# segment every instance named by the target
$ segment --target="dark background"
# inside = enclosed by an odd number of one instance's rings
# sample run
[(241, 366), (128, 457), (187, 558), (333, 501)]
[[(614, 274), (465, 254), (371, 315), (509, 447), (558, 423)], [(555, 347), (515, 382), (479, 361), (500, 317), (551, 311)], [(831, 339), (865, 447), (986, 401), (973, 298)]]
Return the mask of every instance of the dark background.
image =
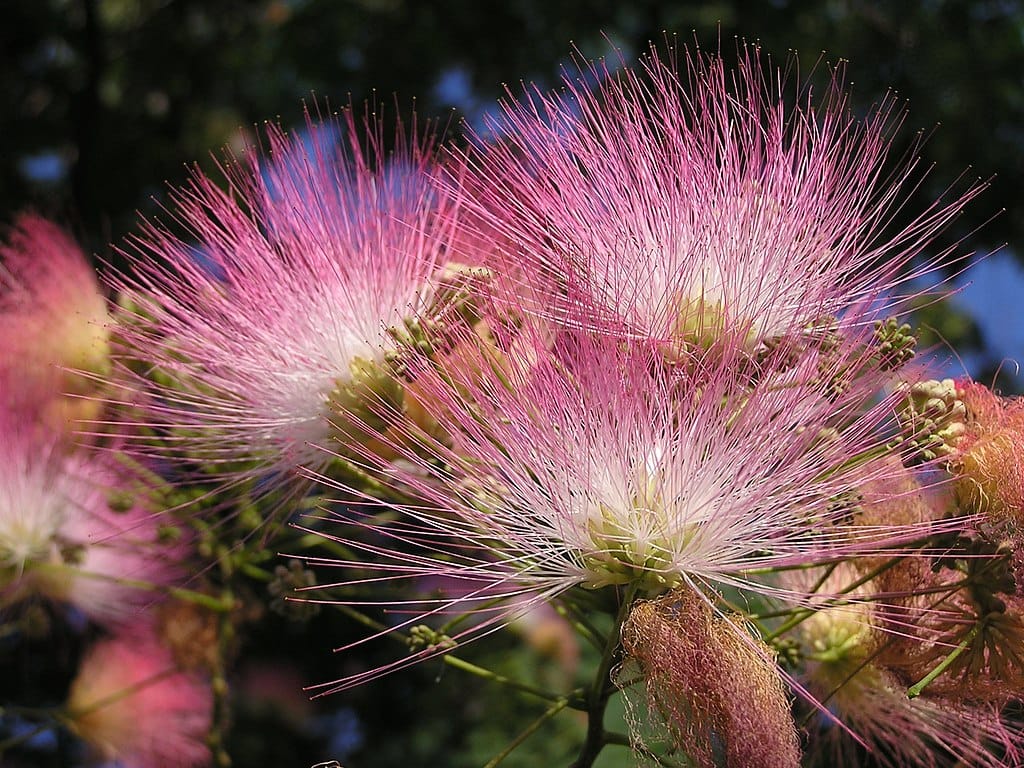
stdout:
[[(574, 43), (585, 55), (602, 55), (614, 43), (629, 59), (669, 33), (728, 53), (734, 37), (759, 41), (780, 64), (796, 49), (804, 72), (820, 61), (848, 60), (855, 102), (863, 110), (893, 88), (910, 103), (904, 141), (919, 129), (929, 134), (924, 162), (937, 164), (921, 199), (932, 196), (970, 166), (969, 175), (993, 179), (991, 188), (957, 225), (958, 234), (971, 233), (965, 247), (984, 255), (1005, 244), (1016, 259), (1024, 230), (1022, 179), (1024, 175), (1024, 9), (1010, 0), (887, 2), (860, 0), (725, 0), (702, 2), (509, 0), (495, 3), (435, 0), (7, 0), (0, 37), (0, 138), (0, 221), (29, 206), (69, 224), (91, 253), (104, 253), (136, 225), (138, 211), (153, 213), (167, 187), (183, 181), (188, 162), (210, 163), (210, 153), (241, 138), (266, 118), (300, 125), (304, 101), (329, 99), (334, 105), (373, 99), (390, 107), (396, 98), (404, 113), (438, 118), (456, 134), (461, 114), (477, 120), (507, 84), (525, 80), (554, 85)], [(970, 373), (987, 382), (1002, 357), (1020, 357), (1021, 349), (989, 348), (969, 317), (942, 313), (926, 318), (960, 352), (979, 350)]]

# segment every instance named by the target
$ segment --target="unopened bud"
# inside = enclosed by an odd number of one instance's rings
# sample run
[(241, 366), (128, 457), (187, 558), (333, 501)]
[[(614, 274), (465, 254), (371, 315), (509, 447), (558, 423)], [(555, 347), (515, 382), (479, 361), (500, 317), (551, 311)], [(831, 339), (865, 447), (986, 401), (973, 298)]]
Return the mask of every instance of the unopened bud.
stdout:
[(410, 630), (410, 635), (407, 641), (410, 650), (414, 652), (430, 648), (450, 649), (456, 647), (456, 642), (449, 636), (426, 625), (415, 625)]
[(291, 559), (287, 566), (279, 565), (275, 568), (274, 578), (268, 585), (268, 591), (271, 597), (269, 604), (270, 610), (282, 616), (297, 621), (307, 621), (319, 613), (321, 605), (297, 599), (295, 593), (299, 590), (315, 586), (317, 582), (314, 572), (304, 568), (299, 560)]
[(873, 336), (879, 361), (883, 369), (896, 370), (908, 362), (914, 357), (917, 340), (909, 324), (899, 324), (897, 318), (888, 318), (885, 322), (880, 321), (876, 322)]
[(913, 450), (910, 459), (912, 463), (922, 463), (954, 455), (959, 442), (966, 430), (967, 411), (963, 401), (959, 399), (956, 384), (952, 379), (921, 381), (905, 387), (905, 395), (899, 415)]

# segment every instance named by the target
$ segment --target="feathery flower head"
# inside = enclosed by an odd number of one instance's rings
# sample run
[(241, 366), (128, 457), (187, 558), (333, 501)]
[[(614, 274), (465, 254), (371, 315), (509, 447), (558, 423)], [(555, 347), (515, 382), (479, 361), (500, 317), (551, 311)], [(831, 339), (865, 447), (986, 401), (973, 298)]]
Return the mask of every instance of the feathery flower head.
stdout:
[(664, 341), (672, 348), (700, 349), (722, 341), (754, 350), (771, 339), (819, 335), (839, 319), (844, 326), (863, 325), (899, 299), (888, 295), (901, 279), (897, 277), (978, 190), (973, 188), (949, 204), (938, 201), (894, 235), (886, 230), (913, 184), (913, 160), (892, 171), (888, 155), (900, 119), (891, 98), (862, 120), (849, 110), (840, 66), (820, 98), (765, 62), (757, 46), (743, 45), (734, 69), (717, 56), (687, 50), (681, 67), (673, 50), (665, 62), (654, 48), (636, 68), (592, 64), (566, 73), (562, 91), (511, 95), (488, 127), (498, 138), (460, 156), (471, 177), (462, 205), (510, 244), (504, 256), (509, 263), (524, 263), (545, 282), (558, 286), (541, 311), (565, 323), (566, 307), (586, 308), (585, 317), (573, 319), (591, 328)]
[(949, 542), (946, 550), (927, 567), (924, 563), (902, 563), (873, 580), (887, 594), (885, 611), (877, 610), (873, 619), (878, 627), (892, 633), (876, 653), (876, 662), (910, 683), (926, 679), (928, 694), (966, 701), (991, 703), (1000, 706), (1019, 697), (1024, 681), (1024, 601), (1018, 596), (1010, 545), (990, 542), (981, 534), (965, 532)]
[(937, 460), (952, 476), (951, 488), (957, 505), (966, 513), (980, 515), (987, 525), (987, 534), (996, 540), (1008, 536), (1018, 583), (1024, 580), (1024, 429), (1024, 400), (999, 396), (984, 385), (965, 378), (921, 381), (907, 387), (907, 397), (901, 408), (901, 419), (917, 449), (917, 457), (927, 460)]
[(23, 213), (16, 221), (5, 244), (0, 247), (0, 319), (4, 323), (0, 339), (0, 407), (28, 414), (51, 429), (66, 429), (71, 422), (95, 417), (99, 402), (77, 396), (93, 394), (97, 387), (85, 374), (105, 374), (109, 368), (109, 319), (106, 304), (94, 274), (79, 246), (58, 226), (38, 216)]
[[(802, 679), (812, 693), (852, 732), (880, 765), (898, 767), (945, 765), (948, 757), (967, 765), (1000, 768), (1022, 764), (1017, 750), (1018, 730), (1000, 716), (1001, 707), (986, 701), (973, 701), (954, 685), (945, 691), (928, 686), (918, 695), (908, 696), (908, 688), (916, 681), (905, 676), (907, 670), (889, 666), (891, 644), (901, 642), (900, 634), (880, 630), (876, 604), (866, 586), (847, 593), (848, 603), (834, 607), (820, 607), (798, 627), (806, 663)], [(817, 728), (811, 730), (808, 751), (814, 765), (842, 766), (862, 764), (853, 736), (821, 717)], [(856, 572), (848, 565), (841, 565), (828, 577), (823, 592), (835, 592), (844, 584), (854, 583)], [(904, 616), (903, 632), (914, 625)]]
[[(463, 435), (456, 437), (452, 458), (471, 457), (466, 473), (475, 479), (500, 478), (501, 492), (491, 512), (500, 515), (517, 506), (533, 511), (566, 541), (581, 553), (590, 587), (642, 579), (656, 590), (678, 586), (682, 575), (714, 576), (811, 555), (804, 540), (810, 529), (821, 533), (812, 546), (819, 556), (832, 546), (845, 547), (850, 529), (840, 525), (846, 513), (832, 503), (843, 489), (891, 470), (880, 461), (845, 474), (840, 465), (878, 440), (874, 432), (885, 406), (848, 424), (864, 393), (852, 390), (840, 399), (826, 399), (815, 360), (807, 360), (778, 378), (757, 382), (740, 382), (731, 366), (701, 370), (698, 376), (659, 366), (657, 354), (650, 348), (623, 348), (614, 340), (576, 338), (561, 349), (533, 351), (538, 361), (518, 386), (502, 387), (493, 378), (472, 389), (470, 412), (456, 414)], [(484, 432), (470, 423), (481, 415), (488, 425)], [(870, 533), (862, 543), (878, 545)]]
[(1024, 400), (1000, 397), (983, 385), (969, 380), (957, 381), (957, 394), (964, 404), (966, 412), (962, 427), (963, 434), (956, 446), (957, 451), (950, 463), (950, 468), (957, 480), (956, 486), (959, 499), (966, 509), (982, 513), (995, 522), (1010, 526), (1018, 533), (1024, 526)]
[(964, 512), (979, 515), (984, 521), (986, 535), (996, 542), (1008, 537), (1018, 595), (1024, 582), (1024, 436), (1024, 400), (999, 396), (985, 385), (965, 379), (921, 382), (912, 387), (902, 416), (925, 458), (939, 457), (950, 474), (956, 502)]
[[(769, 380), (741, 381), (732, 366), (704, 370), (693, 380), (685, 370), (669, 366), (655, 347), (624, 344), (613, 338), (562, 334), (551, 347), (547, 336), (517, 339), (534, 364), (528, 367), (464, 366), (456, 370), (426, 370), (417, 379), (428, 408), (451, 432), (447, 441), (430, 441), (410, 425), (417, 452), (392, 445), (405, 460), (386, 470), (399, 488), (411, 489), (419, 502), (392, 505), (403, 513), (400, 523), (375, 529), (376, 544), (357, 540), (372, 505), (347, 505), (330, 513), (354, 527), (336, 537), (348, 547), (372, 555), (373, 565), (353, 560), (332, 563), (364, 574), (369, 566), (396, 580), (442, 573), (467, 585), (465, 597), (438, 602), (437, 610), (472, 608), (502, 594), (516, 599), (494, 610), (509, 612), (577, 585), (592, 588), (621, 584), (651, 597), (688, 584), (723, 583), (772, 591), (746, 574), (752, 569), (790, 566), (873, 552), (926, 536), (930, 525), (860, 527), (847, 521), (849, 509), (833, 502), (892, 469), (876, 458), (879, 424), (887, 419), (898, 395), (883, 399), (865, 413), (860, 412), (878, 382), (857, 380), (845, 392), (826, 397), (827, 384), (819, 375), (819, 360), (806, 359)], [(381, 459), (364, 450), (363, 461), (382, 470)]]
[(455, 220), (453, 209), (432, 191), (430, 145), (409, 141), (398, 131), (396, 151), (388, 153), (381, 121), (368, 116), (364, 132), (357, 129), (350, 110), (334, 121), (317, 123), (310, 119), (305, 133), (289, 137), (274, 125), (267, 128), (268, 150), (223, 165), (228, 188), (197, 172), (189, 187), (176, 192), (173, 216), (186, 233), (182, 238), (155, 222), (136, 242), (135, 275), (121, 286), (137, 305), (139, 315), (125, 319), (126, 357), (140, 358), (171, 377), (147, 411), (153, 421), (179, 430), (178, 436), (207, 459), (252, 456), (285, 469), (326, 456), (313, 446), (324, 446), (334, 430), (349, 430), (351, 412), (369, 419), (363, 400), (383, 398), (400, 406), (402, 390), (387, 363), (410, 330), (405, 321), (416, 316), (432, 317), (434, 287), (430, 280), (445, 264), (445, 243)]
[(178, 576), (178, 551), (163, 541), (158, 523), (146, 500), (147, 490), (142, 482), (111, 462), (109, 454), (62, 451), (58, 436), (31, 427), (10, 414), (0, 419), (0, 561), (0, 603), (9, 603), (34, 594), (76, 606), (92, 619), (105, 623), (118, 623), (157, 599), (157, 594), (125, 583), (131, 579), (161, 585)]
[(70, 689), (67, 704), (70, 721), (76, 733), (105, 759), (116, 760), (126, 768), (197, 768), (209, 764), (210, 756), (206, 741), (212, 714), (212, 697), (209, 687), (198, 678), (178, 670), (170, 652), (143, 630), (99, 642), (88, 652)]

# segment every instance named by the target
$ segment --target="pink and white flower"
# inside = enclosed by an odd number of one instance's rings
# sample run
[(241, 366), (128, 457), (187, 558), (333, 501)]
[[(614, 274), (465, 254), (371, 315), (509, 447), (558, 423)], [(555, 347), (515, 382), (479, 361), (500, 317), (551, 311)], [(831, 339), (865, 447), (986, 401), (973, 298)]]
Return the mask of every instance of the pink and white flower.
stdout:
[(431, 190), (431, 148), (397, 136), (398, 149), (389, 154), (380, 123), (368, 117), (365, 133), (358, 130), (349, 111), (339, 121), (309, 124), (305, 133), (289, 137), (277, 127), (267, 127), (268, 150), (224, 163), (226, 186), (197, 172), (189, 187), (175, 192), (173, 218), (184, 236), (154, 222), (137, 241), (132, 261), (135, 276), (118, 285), (137, 306), (137, 315), (125, 317), (126, 358), (140, 359), (171, 378), (145, 406), (145, 418), (170, 431), (165, 448), (177, 439), (206, 461), (230, 461), (250, 457), (282, 470), (321, 460), (333, 429), (328, 419), (352, 399), (352, 389), (391, 386), (380, 366), (397, 345), (389, 330), (428, 308), (432, 298), (431, 278), (444, 263), (446, 242), (455, 212)]
[(96, 622), (111, 625), (127, 621), (161, 598), (161, 588), (180, 576), (180, 548), (165, 543), (160, 536), (160, 522), (151, 506), (147, 485), (113, 460), (111, 454), (64, 450), (58, 435), (48, 434), (7, 413), (0, 420), (0, 560), (0, 606), (35, 595), (75, 606)]
[(95, 275), (78, 245), (58, 226), (38, 216), (24, 213), (16, 221), (5, 244), (0, 247), (0, 360), (0, 408), (18, 412), (52, 429), (67, 430), (75, 422), (96, 417), (99, 403), (90, 397), (98, 388), (89, 374), (102, 375), (109, 369), (109, 315)]
[[(807, 751), (813, 762), (841, 767), (862, 764), (862, 747), (869, 749), (876, 764), (893, 768), (943, 766), (955, 761), (964, 765), (1007, 768), (1024, 764), (1024, 754), (1020, 752), (1021, 727), (1002, 714), (1007, 695), (998, 703), (989, 698), (971, 696), (977, 689), (965, 679), (935, 682), (911, 698), (907, 689), (956, 646), (933, 647), (916, 625), (913, 615), (901, 613), (869, 592), (874, 583), (853, 590), (846, 591), (844, 605), (822, 605), (796, 629), (803, 643), (804, 670), (799, 679), (850, 731), (845, 731), (822, 717), (810, 728)], [(894, 644), (932, 650), (936, 658), (908, 679), (907, 668), (892, 664)], [(847, 565), (839, 565), (824, 582), (822, 592), (836, 591), (856, 582), (859, 572)], [(928, 624), (940, 620), (946, 613), (933, 603), (915, 618)], [(903, 622), (903, 627), (882, 628), (884, 614)], [(808, 570), (802, 578), (809, 583), (818, 579), (820, 574)], [(921, 597), (923, 604), (935, 596)]]
[(195, 768), (209, 764), (210, 754), (206, 742), (212, 715), (212, 696), (209, 686), (200, 679), (177, 669), (172, 654), (145, 629), (99, 642), (88, 652), (70, 689), (67, 705), (69, 719), (76, 733), (103, 757), (127, 768)]
[(861, 120), (851, 112), (839, 67), (820, 98), (764, 61), (758, 47), (743, 45), (733, 70), (719, 56), (687, 51), (683, 64), (662, 60), (653, 49), (639, 67), (615, 70), (596, 64), (565, 73), (563, 89), (547, 92), (534, 88), (505, 102), (478, 147), (459, 155), (472, 177), (460, 199), (466, 211), (507, 242), (495, 261), (532, 269), (535, 284), (558, 286), (536, 310), (561, 322), (581, 322), (588, 328), (687, 346), (707, 346), (720, 339), (754, 348), (766, 340), (830, 326), (838, 316), (846, 326), (864, 325), (902, 302), (897, 288), (909, 278), (900, 276), (980, 188), (976, 186), (947, 202), (938, 201), (903, 227), (893, 225), (906, 198), (919, 182), (914, 160), (899, 162), (891, 157), (893, 134), (902, 122), (892, 98)]
[[(825, 397), (818, 359), (809, 356), (772, 380), (746, 380), (723, 358), (696, 371), (667, 366), (655, 347), (625, 345), (611, 337), (562, 336), (550, 349), (546, 335), (537, 334), (527, 357), (537, 362), (521, 369), (487, 364), (489, 350), (482, 350), (479, 365), (422, 372), (417, 384), (431, 415), (448, 426), (450, 442), (433, 441), (409, 424), (418, 451), (391, 445), (406, 460), (389, 466), (366, 450), (362, 460), (389, 475), (398, 487), (412, 490), (418, 501), (389, 504), (403, 514), (394, 524), (379, 525), (371, 499), (331, 510), (331, 517), (348, 524), (335, 537), (367, 560), (315, 562), (353, 573), (343, 584), (361, 584), (369, 571), (396, 582), (439, 574), (466, 585), (461, 597), (402, 606), (416, 625), (435, 613), (478, 611), (491, 617), (466, 630), (467, 636), (507, 620), (509, 615), (575, 587), (627, 586), (649, 596), (685, 585), (712, 592), (722, 584), (778, 595), (780, 590), (750, 572), (912, 548), (903, 546), (933, 530), (931, 524), (872, 526), (854, 524), (847, 499), (858, 488), (893, 471), (880, 454), (881, 432), (900, 394), (885, 397), (862, 412), (879, 381), (872, 377), (854, 382), (846, 392)], [(342, 688), (379, 672), (375, 670), (338, 683)]]

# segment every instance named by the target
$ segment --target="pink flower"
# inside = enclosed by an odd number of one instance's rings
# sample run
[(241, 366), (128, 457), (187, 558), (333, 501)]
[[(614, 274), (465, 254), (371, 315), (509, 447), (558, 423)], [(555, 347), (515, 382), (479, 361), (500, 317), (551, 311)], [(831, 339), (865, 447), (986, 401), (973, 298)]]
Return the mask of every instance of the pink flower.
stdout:
[(86, 374), (104, 374), (109, 367), (108, 312), (94, 273), (77, 244), (57, 226), (36, 215), (24, 214), (17, 219), (6, 244), (0, 247), (0, 360), (0, 408), (15, 410), (54, 429), (66, 429), (70, 422), (95, 417), (99, 407), (96, 401), (76, 396), (93, 394), (97, 387)]
[[(190, 186), (176, 192), (173, 216), (185, 236), (174, 235), (171, 228), (152, 223), (137, 241), (132, 261), (136, 275), (120, 286), (137, 306), (137, 314), (125, 318), (126, 357), (143, 360), (165, 377), (145, 410), (146, 418), (173, 430), (165, 447), (181, 440), (192, 455), (210, 461), (233, 461), (249, 457), (284, 470), (325, 457), (315, 446), (325, 446), (334, 430), (328, 420), (367, 393), (399, 396), (400, 389), (383, 368), (384, 358), (398, 346), (389, 329), (402, 328), (404, 320), (426, 310), (432, 299), (431, 278), (444, 263), (445, 241), (454, 220), (452, 209), (431, 191), (429, 148), (397, 137), (399, 149), (389, 154), (380, 122), (367, 117), (366, 132), (359, 132), (349, 111), (338, 122), (309, 123), (305, 133), (290, 137), (277, 127), (267, 127), (268, 151), (225, 162), (226, 185), (197, 173)], [(337, 146), (342, 133), (348, 146)]]
[[(837, 767), (862, 765), (863, 760), (854, 738), (869, 749), (878, 765), (897, 767), (948, 765), (951, 758), (965, 765), (999, 768), (1021, 765), (1024, 758), (1020, 751), (1021, 729), (1010, 719), (1001, 717), (1002, 706), (1018, 688), (1006, 686), (998, 704), (991, 696), (976, 697), (980, 687), (959, 673), (950, 672), (927, 686), (919, 696), (908, 697), (908, 688), (953, 651), (955, 644), (936, 645), (933, 633), (924, 627), (950, 615), (931, 592), (916, 599), (924, 606), (915, 616), (879, 601), (881, 596), (871, 594), (874, 583), (846, 593), (847, 603), (834, 607), (822, 606), (798, 627), (805, 664), (802, 681), (850, 731), (846, 731), (821, 716), (809, 735), (808, 753), (818, 760)], [(823, 582), (821, 593), (835, 592), (855, 582), (860, 572), (843, 563)], [(809, 582), (818, 580), (821, 574), (810, 570), (794, 578)], [(914, 659), (916, 666), (906, 662), (915, 654), (928, 659)], [(932, 574), (925, 564), (922, 570)]]
[(86, 655), (70, 690), (67, 705), (70, 720), (76, 733), (106, 759), (116, 760), (126, 768), (192, 768), (209, 764), (210, 756), (205, 740), (211, 723), (212, 697), (209, 687), (199, 679), (178, 670), (170, 653), (146, 631), (99, 642)]
[(180, 575), (179, 550), (162, 542), (158, 520), (149, 502), (147, 485), (114, 462), (110, 454), (62, 451), (58, 436), (34, 428), (10, 413), (0, 418), (0, 530), (0, 605), (36, 595), (73, 605), (94, 620), (105, 624), (122, 623), (161, 598), (160, 588)]
[(956, 485), (959, 501), (965, 508), (981, 513), (1006, 530), (1016, 533), (1024, 522), (1024, 400), (999, 397), (985, 386), (969, 380), (956, 381), (956, 397), (965, 405), (966, 413), (961, 420), (963, 432), (956, 443), (956, 452), (951, 458), (950, 469), (956, 478)]
[[(762, 381), (743, 378), (728, 360), (696, 370), (667, 367), (656, 349), (624, 345), (615, 339), (563, 335), (550, 350), (539, 333), (528, 355), (537, 364), (520, 372), (484, 364), (421, 374), (419, 384), (428, 408), (450, 430), (450, 443), (428, 440), (411, 425), (410, 432), (426, 444), (431, 460), (392, 444), (405, 460), (386, 469), (398, 488), (412, 489), (420, 501), (390, 505), (404, 513), (397, 523), (372, 528), (373, 539), (362, 538), (359, 527), (373, 525), (374, 505), (358, 504), (331, 513), (348, 524), (335, 537), (368, 561), (319, 562), (354, 572), (348, 584), (360, 584), (368, 568), (398, 582), (437, 574), (464, 584), (462, 596), (413, 604), (409, 626), (421, 623), (435, 613), (478, 610), (492, 615), (464, 632), (469, 636), (576, 585), (591, 588), (622, 584), (650, 596), (684, 585), (713, 591), (722, 583), (772, 594), (779, 591), (749, 574), (753, 569), (792, 566), (878, 552), (926, 534), (931, 525), (857, 526), (843, 502), (858, 488), (893, 471), (876, 450), (882, 441), (877, 430), (888, 417), (899, 394), (889, 395), (861, 413), (879, 380), (856, 380), (845, 393), (824, 397), (827, 384), (817, 373), (823, 361), (809, 356), (787, 371)], [(384, 470), (384, 462), (364, 450), (366, 463)], [(339, 682), (342, 688), (379, 672), (373, 671)], [(433, 643), (421, 655), (441, 650), (447, 641)]]
[(770, 339), (828, 329), (838, 316), (845, 326), (862, 325), (901, 300), (893, 294), (902, 273), (978, 190), (975, 186), (950, 203), (937, 202), (901, 229), (889, 231), (895, 214), (915, 185), (914, 160), (891, 165), (891, 136), (901, 121), (890, 98), (862, 121), (851, 114), (839, 67), (821, 98), (801, 93), (802, 87), (763, 61), (758, 47), (743, 45), (734, 70), (717, 57), (686, 51), (684, 65), (662, 61), (654, 48), (639, 67), (616, 70), (597, 64), (565, 74), (565, 88), (550, 93), (535, 89), (507, 101), (488, 127), (496, 138), (461, 156), (471, 174), (459, 199), (468, 213), (508, 242), (497, 263), (529, 266), (538, 285), (555, 284), (541, 312), (564, 323), (568, 315), (589, 328), (668, 342), (674, 346), (707, 346), (721, 339), (753, 349)]

